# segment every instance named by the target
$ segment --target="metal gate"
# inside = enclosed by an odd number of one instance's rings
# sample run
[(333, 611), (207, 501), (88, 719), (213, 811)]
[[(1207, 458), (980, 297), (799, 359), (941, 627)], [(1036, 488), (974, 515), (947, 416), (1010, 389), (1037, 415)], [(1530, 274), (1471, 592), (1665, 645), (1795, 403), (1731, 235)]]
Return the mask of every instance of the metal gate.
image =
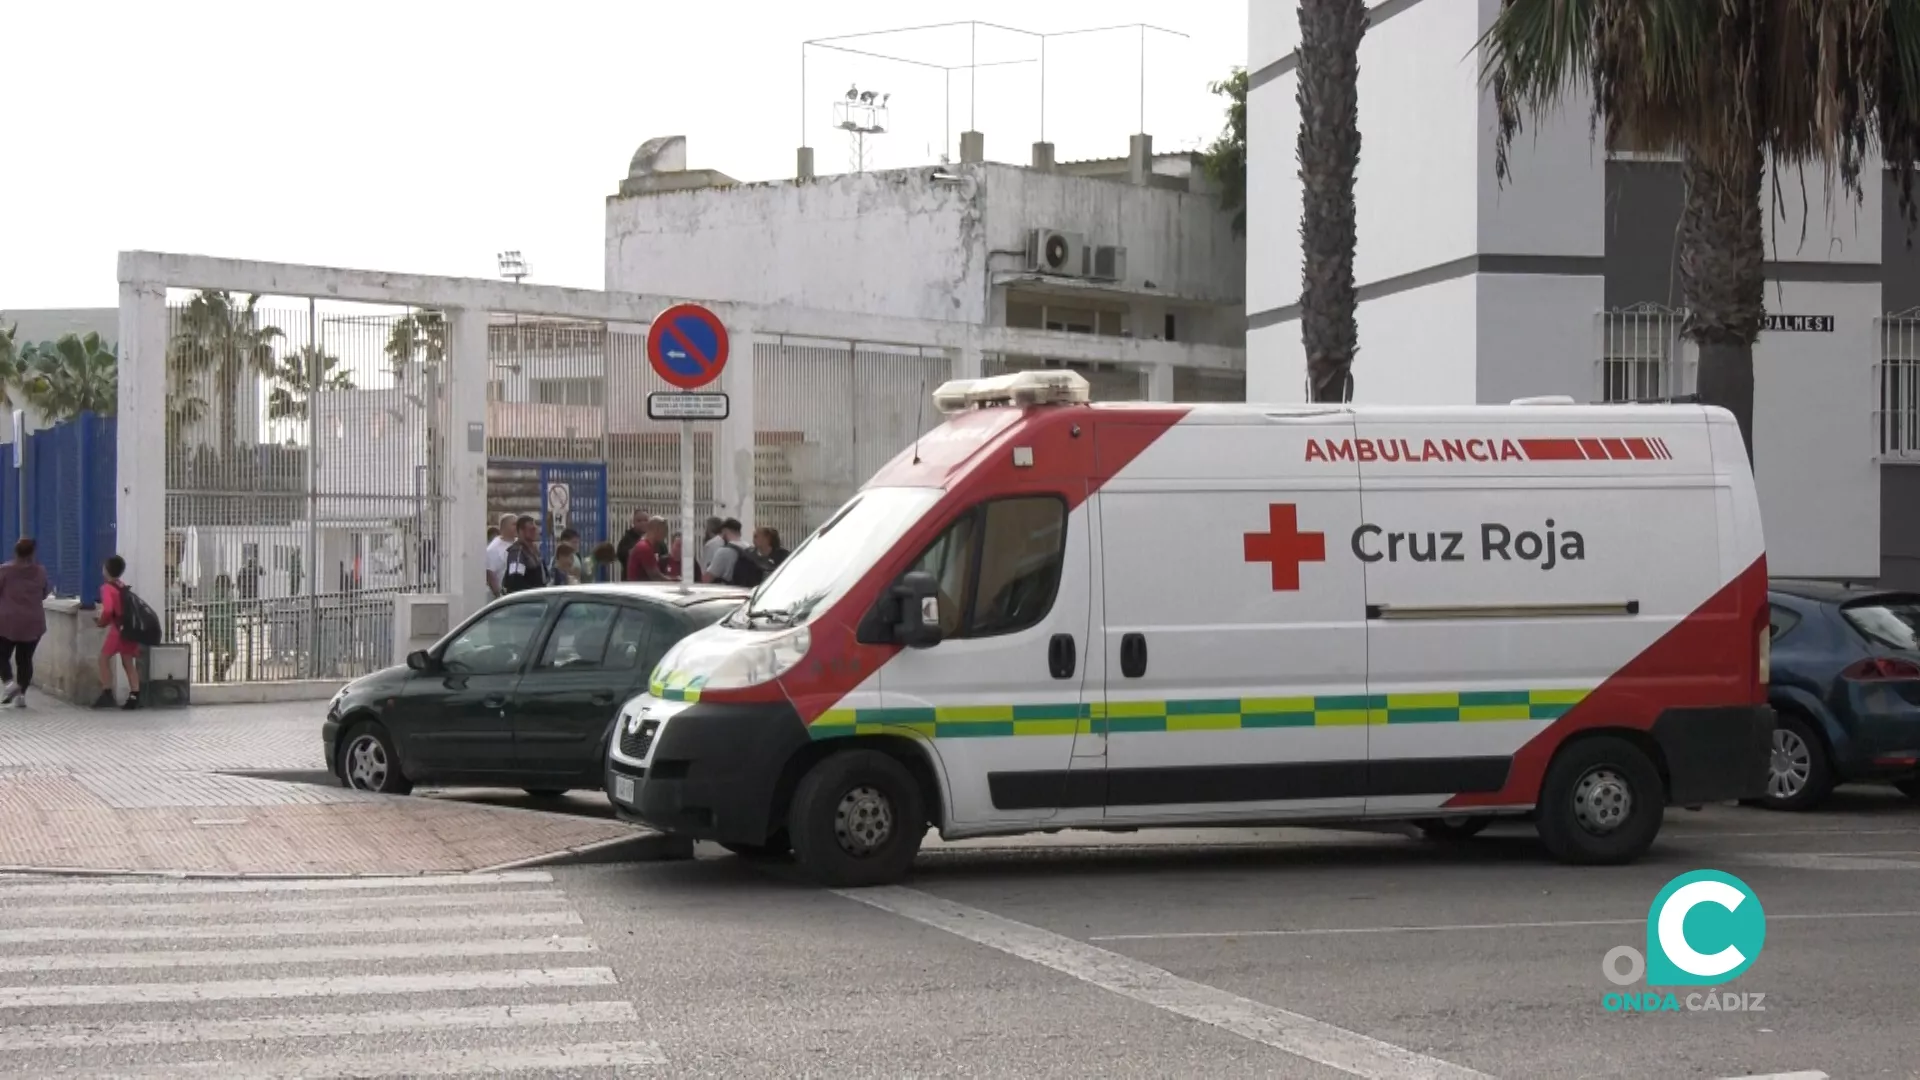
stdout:
[(1681, 345), (1681, 333), (1687, 310), (1649, 303), (1604, 311), (1599, 316), (1599, 357), (1596, 363), (1596, 397), (1603, 402), (1643, 401), (1691, 393), (1694, 385), (1693, 365)]
[(602, 463), (490, 461), (488, 467), (489, 515), (534, 512), (540, 520), (542, 556), (550, 561), (559, 536), (569, 527), (578, 530), (586, 550), (579, 553), (584, 556), (602, 541), (617, 539), (608, 508), (607, 467)]
[(1920, 460), (1920, 307), (1885, 316), (1881, 321), (1881, 355), (1878, 367), (1876, 421), (1881, 457), (1899, 460)]
[(170, 639), (192, 644), (196, 682), (226, 682), (355, 677), (391, 663), (393, 602), (397, 594), (439, 591), (444, 511), (440, 463), (445, 450), (448, 325), (437, 313), (336, 314), (296, 300), (276, 309), (254, 298), (206, 290), (171, 308), (167, 360), (165, 582), (133, 582), (162, 606)]

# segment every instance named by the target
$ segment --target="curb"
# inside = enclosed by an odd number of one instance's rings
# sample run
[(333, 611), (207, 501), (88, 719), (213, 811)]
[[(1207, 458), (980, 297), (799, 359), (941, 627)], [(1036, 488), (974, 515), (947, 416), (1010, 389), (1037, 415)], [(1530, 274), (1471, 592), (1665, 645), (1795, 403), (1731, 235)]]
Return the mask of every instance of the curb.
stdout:
[(634, 836), (618, 837), (481, 868), (469, 873), (485, 873), (534, 868), (637, 862), (677, 861), (694, 858), (694, 842), (684, 837), (649, 831), (638, 831)]

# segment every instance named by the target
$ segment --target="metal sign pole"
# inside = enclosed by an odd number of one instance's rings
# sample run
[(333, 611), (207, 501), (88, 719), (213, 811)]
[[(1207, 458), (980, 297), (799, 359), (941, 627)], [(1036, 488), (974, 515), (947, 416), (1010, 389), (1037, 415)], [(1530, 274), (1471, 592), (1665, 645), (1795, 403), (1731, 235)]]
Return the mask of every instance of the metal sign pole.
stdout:
[(680, 466), (682, 539), (681, 566), (681, 579), (683, 586), (694, 583), (694, 565), (702, 550), (700, 543), (695, 539), (694, 524), (693, 464), (694, 444), (693, 422), (684, 420), (680, 423)]

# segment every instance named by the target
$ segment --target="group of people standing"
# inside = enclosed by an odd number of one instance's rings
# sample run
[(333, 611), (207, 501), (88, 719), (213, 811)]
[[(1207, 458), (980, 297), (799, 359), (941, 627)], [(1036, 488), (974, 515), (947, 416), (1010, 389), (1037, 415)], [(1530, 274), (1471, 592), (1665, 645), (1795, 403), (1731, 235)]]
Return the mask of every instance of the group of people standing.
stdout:
[[(34, 655), (46, 631), (45, 601), (53, 594), (46, 568), (36, 559), (37, 545), (32, 537), (21, 537), (15, 543), (13, 560), (0, 564), (0, 683), (0, 707), (23, 708), (34, 677)], [(97, 670), (103, 689), (93, 704), (95, 708), (115, 707), (115, 668), (123, 671), (130, 691), (121, 709), (140, 708), (140, 681), (137, 661), (142, 646), (159, 640), (157, 621), (145, 603), (134, 598), (123, 579), (126, 563), (117, 553), (105, 560), (95, 624), (106, 629)], [(129, 609), (139, 610), (138, 633), (126, 633)]]
[[(489, 594), (498, 597), (533, 588), (600, 581), (675, 582), (686, 580), (688, 554), (681, 534), (670, 534), (667, 519), (635, 509), (629, 527), (617, 543), (603, 541), (587, 551), (577, 529), (566, 528), (558, 538), (550, 560), (542, 558), (539, 520), (529, 515), (503, 514), (489, 533), (485, 564)], [(754, 531), (751, 544), (742, 542), (743, 525), (737, 519), (710, 517), (699, 549), (692, 554), (691, 581), (755, 587), (789, 554), (776, 529), (762, 526)]]

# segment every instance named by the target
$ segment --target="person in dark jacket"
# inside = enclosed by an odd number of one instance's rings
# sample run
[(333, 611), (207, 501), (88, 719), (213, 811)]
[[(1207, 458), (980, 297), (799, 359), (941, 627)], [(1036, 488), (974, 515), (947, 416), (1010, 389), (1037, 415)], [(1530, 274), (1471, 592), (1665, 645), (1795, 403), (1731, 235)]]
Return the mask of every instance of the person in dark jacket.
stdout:
[(510, 546), (506, 554), (506, 565), (501, 577), (501, 592), (505, 595), (542, 587), (547, 584), (548, 574), (539, 549), (539, 522), (531, 516), (521, 516), (517, 522), (518, 539)]
[(615, 549), (618, 563), (623, 569), (629, 565), (633, 548), (646, 538), (646, 528), (649, 516), (644, 510), (636, 509), (632, 514), (630, 526), (622, 535)]
[(44, 602), (51, 591), (45, 568), (35, 560), (36, 542), (29, 536), (16, 541), (13, 560), (0, 567), (0, 679), (6, 683), (0, 705), (25, 708), (26, 692), (32, 682), (34, 652), (46, 629)]

